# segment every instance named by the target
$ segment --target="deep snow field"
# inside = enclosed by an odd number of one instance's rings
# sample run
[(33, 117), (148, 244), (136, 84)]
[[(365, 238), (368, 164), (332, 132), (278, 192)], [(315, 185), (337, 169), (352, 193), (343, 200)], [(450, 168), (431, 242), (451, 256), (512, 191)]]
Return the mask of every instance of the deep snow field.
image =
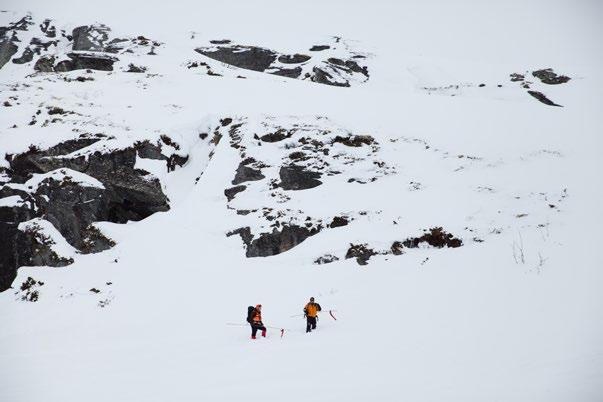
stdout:
[[(11, 167), (3, 155), (23, 153), (33, 144), (42, 150), (87, 132), (111, 136), (77, 152), (87, 157), (167, 134), (178, 147), (163, 146), (188, 160), (168, 173), (164, 161), (137, 157), (135, 166), (156, 177), (169, 201), (169, 210), (123, 224), (99, 221), (95, 226), (116, 245), (99, 253), (81, 254), (43, 217), (37, 218), (58, 256), (75, 261), (63, 267), (21, 266), (11, 288), (0, 294), (0, 402), (138, 401), (404, 401), (593, 402), (603, 400), (603, 254), (600, 243), (603, 194), (601, 183), (603, 63), (601, 49), (603, 5), (598, 2), (439, 2), (283, 1), (174, 2), (110, 0), (98, 3), (3, 0), (0, 27), (30, 14), (37, 23), (49, 17), (59, 30), (102, 22), (119, 36), (150, 38), (160, 44), (154, 56), (138, 50), (119, 55), (112, 71), (36, 72), (32, 64), (7, 63), (0, 71), (0, 104), (15, 95), (12, 107), (0, 107), (0, 167)], [(333, 57), (353, 57), (368, 68), (368, 77), (357, 72), (345, 87), (236, 68), (199, 54), (195, 49), (224, 38), (289, 54), (306, 53), (312, 45), (330, 44)], [(255, 238), (279, 225), (307, 225), (312, 234), (285, 252), (268, 256), (245, 256), (253, 249), (234, 230), (247, 227)], [(406, 246), (398, 256), (391, 249), (393, 242), (417, 237), (437, 226), (463, 241), (461, 247)], [(321, 174), (320, 184), (305, 189), (287, 188), (281, 168), (292, 161), (294, 151), (306, 152), (296, 163)], [(44, 179), (69, 177), (84, 187), (104, 188), (100, 181), (83, 173), (56, 170), (21, 184), (0, 180), (0, 185), (33, 192)], [(244, 318), (248, 305), (261, 303), (269, 337), (252, 341)], [(243, 182), (246, 187), (229, 201), (224, 192), (248, 157), (264, 177)], [(317, 331), (307, 335), (301, 309), (312, 295), (323, 307)], [(544, 83), (531, 73), (547, 67), (572, 79), (556, 86)], [(509, 76), (523, 73), (531, 88), (563, 107), (542, 104)], [(37, 302), (25, 301), (20, 286), (29, 276), (40, 282)], [(376, 251), (364, 265), (346, 256), (352, 243)], [(42, 125), (50, 106), (74, 112)], [(342, 137), (371, 136), (366, 144), (346, 145)], [(276, 141), (259, 138), (283, 128), (289, 137)], [(0, 198), (0, 208), (23, 204), (14, 197)], [(346, 226), (328, 227), (334, 216), (348, 219)], [(130, 63), (147, 67), (144, 73), (125, 72)], [(325, 254), (338, 259), (325, 265), (314, 262)], [(188, 68), (192, 62), (205, 62), (208, 68)], [(35, 124), (29, 124), (38, 109), (44, 110)]]

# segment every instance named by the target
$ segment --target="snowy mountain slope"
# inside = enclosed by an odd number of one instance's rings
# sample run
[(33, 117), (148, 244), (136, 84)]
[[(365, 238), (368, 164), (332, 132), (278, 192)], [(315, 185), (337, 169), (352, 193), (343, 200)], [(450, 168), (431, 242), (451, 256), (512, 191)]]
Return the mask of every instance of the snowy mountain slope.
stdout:
[[(524, 4), (522, 18), (511, 5), (435, 5), (334, 3), (296, 7), (295, 16), (312, 24), (291, 24), (292, 8), (281, 4), (252, 5), (240, 2), (202, 7), (193, 3), (166, 9), (162, 3), (89, 5), (86, 9), (35, 3), (11, 5), (16, 14), (0, 13), (6, 21), (18, 20), (30, 9), (36, 28), (48, 17), (59, 31), (105, 23), (110, 38), (151, 38), (161, 44), (153, 54), (118, 53), (112, 70), (32, 73), (36, 60), (20, 65), (9, 62), (0, 71), (2, 98), (12, 105), (0, 108), (0, 150), (14, 156), (3, 161), (1, 208), (35, 210), (16, 227), (33, 228), (50, 250), (74, 262), (64, 267), (20, 267), (12, 289), (0, 293), (0, 389), (5, 400), (243, 400), (410, 400), (595, 401), (601, 397), (603, 372), (601, 276), (597, 231), (601, 221), (599, 176), (601, 62), (592, 52), (593, 15), (562, 4), (557, 8)], [(369, 55), (370, 80), (343, 88), (223, 66), (203, 58), (221, 77), (188, 66), (204, 57), (194, 50), (217, 37), (293, 55), (332, 36), (355, 40), (354, 48)], [(74, 200), (73, 193), (95, 200), (121, 193), (119, 216), (102, 215), (98, 206), (84, 220), (113, 243), (101, 252), (84, 254), (60, 223), (69, 221), (57, 201)], [(122, 176), (139, 185), (151, 182), (162, 212), (126, 207), (137, 191), (123, 193)], [(252, 344), (243, 318), (248, 304), (262, 303), (269, 336)], [(300, 310), (311, 295), (339, 319), (321, 314), (318, 331), (306, 336)], [(537, 103), (511, 74), (522, 73), (533, 90), (541, 92), (564, 108)], [(556, 86), (542, 82), (531, 72), (549, 68), (572, 79)], [(422, 237), (438, 226), (451, 235), (449, 247), (437, 248), (438, 236)], [(130, 63), (147, 69), (142, 73), (127, 72)], [(550, 40), (533, 39), (534, 30)], [(159, 18), (170, 10), (177, 18)], [(198, 18), (202, 14), (226, 18)]]

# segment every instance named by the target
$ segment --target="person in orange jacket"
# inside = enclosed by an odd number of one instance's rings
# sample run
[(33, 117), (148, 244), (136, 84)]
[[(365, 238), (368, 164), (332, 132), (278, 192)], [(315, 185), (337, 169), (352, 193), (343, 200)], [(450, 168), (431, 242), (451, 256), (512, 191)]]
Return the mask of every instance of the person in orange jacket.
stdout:
[(309, 303), (306, 304), (304, 308), (304, 317), (306, 317), (307, 321), (306, 333), (310, 333), (312, 329), (316, 329), (317, 325), (317, 318), (318, 314), (321, 310), (320, 304), (316, 303), (314, 297), (311, 297)]
[(261, 314), (261, 304), (258, 304), (249, 315), (248, 320), (251, 326), (252, 332), (251, 339), (256, 339), (256, 334), (258, 330), (261, 330), (261, 336), (266, 338), (266, 328), (263, 324)]

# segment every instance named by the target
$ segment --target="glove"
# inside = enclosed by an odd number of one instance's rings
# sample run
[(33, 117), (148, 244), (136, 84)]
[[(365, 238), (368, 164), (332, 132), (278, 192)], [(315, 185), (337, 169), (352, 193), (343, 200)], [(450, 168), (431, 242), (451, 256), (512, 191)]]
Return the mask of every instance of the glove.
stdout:
[(304, 314), (304, 318), (307, 318), (307, 314)]

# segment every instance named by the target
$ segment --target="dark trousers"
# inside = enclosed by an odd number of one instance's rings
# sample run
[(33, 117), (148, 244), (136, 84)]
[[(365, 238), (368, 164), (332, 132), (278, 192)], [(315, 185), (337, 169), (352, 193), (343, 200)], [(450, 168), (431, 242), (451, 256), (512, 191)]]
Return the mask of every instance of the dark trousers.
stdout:
[(266, 331), (265, 325), (264, 327), (263, 324), (259, 323), (251, 323), (252, 335), (254, 337), (255, 337), (258, 330), (265, 331)]
[(308, 316), (307, 319), (307, 323), (306, 332), (311, 332), (312, 329), (316, 329), (317, 325), (317, 317), (312, 317)]

